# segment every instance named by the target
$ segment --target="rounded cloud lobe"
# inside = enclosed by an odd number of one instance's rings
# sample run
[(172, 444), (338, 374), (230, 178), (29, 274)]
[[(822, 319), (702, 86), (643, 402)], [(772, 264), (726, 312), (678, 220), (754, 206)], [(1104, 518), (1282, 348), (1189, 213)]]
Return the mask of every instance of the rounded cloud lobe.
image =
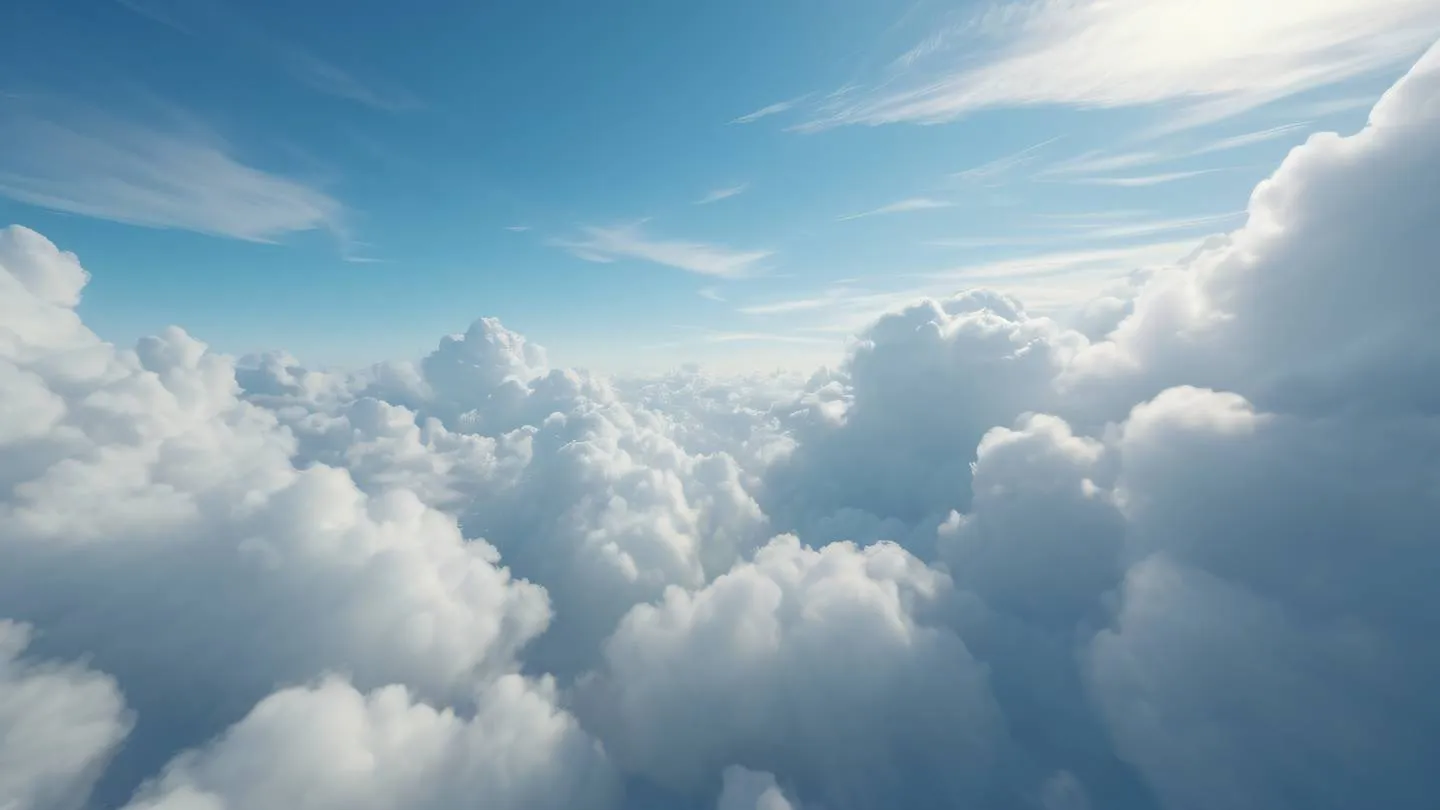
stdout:
[(485, 318), (420, 361), (339, 374), (310, 371), (285, 354), (230, 360), (176, 328), (121, 350), (91, 334), (74, 311), (88, 277), (76, 257), (20, 226), (0, 232), (0, 803), (20, 810), (455, 807), (657, 808), (1104, 807), (1175, 810), (1416, 806), (1440, 789), (1431, 764), (1440, 756), (1435, 522), (1440, 510), (1440, 343), (1434, 337), (1440, 137), (1440, 49), (1426, 56), (1379, 103), (1361, 133), (1313, 136), (1253, 193), (1247, 225), (1177, 266), (1136, 281), (1133, 299), (1076, 333), (986, 291), (914, 304), (871, 325), (843, 367), (808, 379), (711, 380), (693, 371), (645, 381), (611, 381), (549, 366), (542, 348)]

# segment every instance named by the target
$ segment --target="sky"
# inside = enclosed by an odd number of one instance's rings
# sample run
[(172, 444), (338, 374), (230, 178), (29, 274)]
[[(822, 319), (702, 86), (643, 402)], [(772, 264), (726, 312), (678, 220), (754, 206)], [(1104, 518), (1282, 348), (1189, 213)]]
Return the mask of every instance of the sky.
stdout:
[(382, 2), (237, 3), (230, 0), (16, 1), (0, 12), (0, 220), (36, 228), (84, 257), (94, 277), (81, 309), (98, 333), (123, 344), (172, 324), (202, 325), (211, 344), (235, 355), (284, 347), (318, 367), (420, 356), (436, 332), (460, 331), (483, 314), (538, 337), (565, 363), (612, 372), (655, 372), (693, 361), (728, 370), (833, 364), (842, 340), (877, 314), (914, 297), (983, 285), (1019, 296), (1032, 311), (1063, 314), (1128, 272), (1180, 259), (1209, 235), (1241, 224), (1249, 192), (1286, 152), (1318, 129), (1355, 130), (1373, 102), (1440, 30), (1440, 10), (1429, 0), (1154, 2), (838, 1), (426, 3), (424, 11)]

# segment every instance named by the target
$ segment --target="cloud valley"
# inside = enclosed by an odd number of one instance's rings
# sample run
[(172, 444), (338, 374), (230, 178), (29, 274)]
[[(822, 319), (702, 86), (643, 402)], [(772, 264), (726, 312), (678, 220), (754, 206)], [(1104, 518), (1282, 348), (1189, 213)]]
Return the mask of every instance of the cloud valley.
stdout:
[(805, 378), (712, 379), (694, 371), (646, 380), (610, 380), (550, 366), (543, 348), (485, 318), (417, 362), (322, 374), (283, 353), (232, 360), (177, 328), (120, 349), (97, 338), (75, 312), (88, 276), (77, 257), (19, 225), (0, 233), (0, 806), (17, 810), (318, 810), (364, 808), (862, 808), (901, 807), (1241, 809), (1418, 806), (1436, 793), (1440, 727), (1436, 520), (1440, 517), (1440, 340), (1435, 339), (1440, 171), (1440, 48), (1385, 94), (1360, 133), (1314, 135), (1253, 192), (1245, 225), (1171, 268), (1134, 281), (1075, 326), (1029, 315), (1020, 302), (982, 290), (910, 305), (870, 325), (843, 366)]

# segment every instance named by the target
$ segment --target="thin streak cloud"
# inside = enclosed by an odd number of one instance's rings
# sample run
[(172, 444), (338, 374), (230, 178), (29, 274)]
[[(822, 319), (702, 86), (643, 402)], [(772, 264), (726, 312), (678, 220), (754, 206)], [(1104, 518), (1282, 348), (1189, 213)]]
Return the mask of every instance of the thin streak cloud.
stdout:
[(635, 259), (703, 275), (725, 278), (738, 278), (757, 274), (760, 263), (774, 254), (767, 250), (737, 250), (719, 245), (672, 239), (658, 239), (646, 235), (638, 225), (616, 227), (587, 226), (582, 229), (584, 237), (577, 240), (563, 240), (553, 243), (579, 258), (598, 263), (612, 263), (622, 259)]
[(747, 182), (731, 186), (714, 189), (699, 199), (695, 201), (695, 205), (705, 205), (717, 202), (738, 196), (748, 190), (750, 184)]
[(153, 120), (143, 124), (93, 112), (54, 118), (15, 114), (0, 125), (0, 195), (38, 207), (150, 228), (185, 230), (256, 242), (270, 242), (290, 233), (322, 229), (344, 238), (344, 206), (335, 198), (302, 182), (241, 163), (218, 137), (194, 126), (159, 129)]
[(1107, 177), (1089, 177), (1077, 179), (1078, 184), (1131, 188), (1155, 186), (1189, 179), (1222, 171), (1221, 168), (1206, 169), (1135, 176)]
[(364, 79), (294, 43), (273, 36), (222, 0), (118, 0), (121, 6), (134, 13), (189, 36), (203, 39), (259, 56), (282, 70), (299, 83), (316, 92), (388, 112), (400, 112), (417, 109), (424, 106), (418, 97), (396, 83), (374, 78)]
[(803, 96), (798, 98), (786, 100), (770, 104), (731, 120), (730, 124), (749, 124), (768, 117), (786, 112), (797, 106), (804, 98)]
[(839, 221), (847, 221), (870, 217), (937, 209), (952, 207), (954, 203), (949, 201), (923, 197), (919, 197), (897, 201), (869, 211), (838, 217)]

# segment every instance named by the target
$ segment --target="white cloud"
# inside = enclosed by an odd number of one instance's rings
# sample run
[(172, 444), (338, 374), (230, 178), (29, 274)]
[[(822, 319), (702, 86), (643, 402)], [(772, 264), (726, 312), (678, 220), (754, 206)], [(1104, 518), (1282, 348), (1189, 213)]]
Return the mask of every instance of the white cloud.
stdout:
[(188, 36), (200, 38), (210, 47), (217, 46), (237, 48), (247, 56), (259, 55), (313, 91), (388, 112), (408, 111), (424, 106), (416, 96), (396, 83), (376, 80), (362, 80), (353, 73), (295, 44), (274, 36), (223, 0), (118, 0), (122, 7)]
[(1057, 136), (996, 159), (954, 174), (956, 178), (972, 182), (989, 183), (1006, 174), (1037, 159), (1044, 148), (1062, 139)]
[(122, 698), (113, 678), (78, 665), (60, 665), (21, 657), (31, 640), (31, 628), (0, 619), (0, 794), (7, 808), (18, 810), (76, 810), (84, 806), (94, 783), (131, 726)]
[(604, 669), (579, 689), (576, 712), (605, 738), (614, 760), (687, 797), (700, 795), (716, 774), (735, 761), (786, 776), (801, 797), (834, 808), (906, 805), (922, 796), (945, 805), (979, 797), (1002, 770), (991, 768), (1005, 739), (982, 670), (953, 632), (935, 624), (937, 606), (949, 592), (949, 580), (889, 543), (860, 549), (844, 543), (811, 550), (792, 538), (778, 538), (754, 557), (695, 593), (671, 588), (658, 604), (635, 607), (606, 644)]
[(709, 204), (737, 196), (749, 189), (749, 182), (736, 185), (714, 189), (699, 199), (695, 201), (695, 205), (704, 205)]
[(724, 246), (688, 241), (657, 239), (647, 236), (638, 225), (610, 227), (583, 227), (584, 239), (561, 241), (554, 243), (586, 261), (608, 263), (623, 259), (637, 259), (694, 273), (725, 278), (745, 277), (757, 273), (759, 264), (774, 254), (766, 250), (734, 250)]
[(172, 228), (253, 241), (270, 241), (291, 233), (324, 228), (344, 237), (344, 208), (336, 199), (299, 181), (266, 172), (235, 159), (229, 147), (213, 135), (190, 125), (161, 129), (156, 124), (122, 120), (99, 114), (69, 115), (53, 119), (21, 113), (0, 124), (0, 195), (40, 207), (152, 228)]
[[(929, 240), (927, 244), (943, 247), (972, 248), (1004, 246), (1011, 247), (1073, 244), (1076, 240), (1095, 241), (1122, 240), (1204, 229), (1211, 229), (1245, 216), (1244, 210), (1222, 214), (1158, 219), (1136, 216), (1115, 217), (1109, 212), (1100, 212), (1094, 217), (1047, 217), (1051, 229), (1010, 237), (967, 237)], [(1100, 258), (1112, 258), (1114, 254), (1100, 254)], [(1075, 258), (1086, 258), (1086, 254), (1080, 252)], [(1179, 258), (1177, 254), (1168, 258)]]
[(738, 766), (730, 766), (724, 770), (722, 792), (716, 804), (716, 810), (793, 810), (794, 806), (777, 785), (773, 774), (752, 771)]
[(1047, 167), (1036, 175), (1041, 178), (1082, 174), (1095, 174), (1150, 165), (1239, 149), (1282, 138), (1292, 134), (1302, 132), (1310, 126), (1308, 122), (1297, 122), (1221, 138), (1197, 147), (1164, 151), (1157, 150), (1116, 154), (1092, 152), (1064, 160)]
[(891, 203), (869, 211), (840, 217), (840, 221), (848, 221), (868, 217), (937, 209), (952, 207), (955, 203), (948, 201), (925, 197), (909, 198)]
[(1188, 152), (1188, 156), (1202, 155), (1242, 148), (1278, 139), (1305, 129), (1309, 126), (1309, 122), (1297, 122), (1222, 138)]
[(790, 110), (803, 100), (804, 96), (794, 99), (786, 100), (770, 104), (738, 117), (732, 120), (730, 124), (749, 124), (764, 118), (783, 113)]
[(334, 677), (311, 686), (281, 690), (261, 701), (248, 715), (206, 748), (178, 757), (158, 782), (143, 789), (128, 810), (185, 810), (198, 807), (223, 807), (229, 810), (266, 810), (283, 807), (299, 810), (341, 810), (403, 807), (438, 810), (468, 803), (504, 810), (610, 808), (618, 795), (618, 782), (598, 744), (580, 729), (573, 718), (556, 707), (553, 683), (533, 684), (511, 674), (484, 691), (471, 718), (416, 702), (403, 686), (392, 686), (364, 694)]
[(1181, 181), (1211, 174), (1223, 170), (1211, 168), (1194, 170), (1131, 176), (1093, 177), (1080, 178), (1074, 181), (1081, 184), (1130, 188), (1139, 187), (1147, 187)]
[(816, 125), (944, 122), (984, 108), (1047, 105), (1111, 108), (1172, 102), (1187, 104), (1196, 121), (1230, 115), (1272, 100), (1402, 64), (1426, 48), (1440, 30), (1440, 6), (1431, 0), (1276, 0), (1260, 5), (1244, 0), (1223, 0), (1199, 5), (1183, 0), (1064, 0), (1038, 0), (993, 7), (979, 23), (960, 32), (978, 41), (958, 64), (936, 65), (920, 59), (898, 80), (892, 79), (852, 100), (821, 111)]

